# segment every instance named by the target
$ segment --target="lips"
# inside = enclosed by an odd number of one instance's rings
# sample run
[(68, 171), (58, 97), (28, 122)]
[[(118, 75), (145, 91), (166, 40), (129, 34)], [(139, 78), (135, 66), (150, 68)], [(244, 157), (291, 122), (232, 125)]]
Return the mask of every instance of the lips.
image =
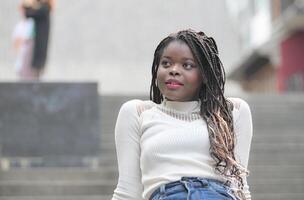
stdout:
[(182, 85), (184, 84), (179, 81), (174, 79), (170, 79), (165, 82), (167, 84), (178, 85)]
[(165, 82), (166, 86), (170, 89), (177, 89), (183, 86), (183, 82), (182, 84), (180, 81), (172, 79), (170, 79)]

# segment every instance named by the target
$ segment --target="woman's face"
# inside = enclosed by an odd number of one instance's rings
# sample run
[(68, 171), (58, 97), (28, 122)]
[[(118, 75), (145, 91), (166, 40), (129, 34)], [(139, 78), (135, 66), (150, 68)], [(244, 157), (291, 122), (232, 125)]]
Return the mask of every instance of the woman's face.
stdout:
[(174, 101), (186, 101), (197, 100), (198, 96), (202, 83), (202, 76), (199, 67), (196, 62), (190, 49), (187, 44), (182, 41), (174, 40), (165, 47), (161, 56), (159, 65), (157, 73), (157, 80), (158, 86), (162, 94), (166, 99)]

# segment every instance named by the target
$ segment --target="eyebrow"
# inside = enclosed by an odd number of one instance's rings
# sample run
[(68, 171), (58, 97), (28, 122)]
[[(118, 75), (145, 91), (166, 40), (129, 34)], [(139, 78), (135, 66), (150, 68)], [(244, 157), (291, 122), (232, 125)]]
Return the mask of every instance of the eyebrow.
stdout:
[[(169, 60), (173, 59), (169, 56), (161, 56), (161, 59), (166, 58), (167, 59), (171, 59)], [(181, 58), (184, 60), (190, 60), (194, 62), (195, 62), (195, 60), (191, 58)]]

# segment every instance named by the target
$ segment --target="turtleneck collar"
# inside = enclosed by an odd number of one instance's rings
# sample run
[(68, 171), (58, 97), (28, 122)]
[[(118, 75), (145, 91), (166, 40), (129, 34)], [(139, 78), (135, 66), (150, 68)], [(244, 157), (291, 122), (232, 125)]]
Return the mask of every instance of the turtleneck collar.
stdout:
[(165, 100), (160, 104), (164, 107), (181, 112), (191, 113), (194, 112), (199, 112), (200, 110), (200, 101), (188, 101), (184, 102), (174, 101)]

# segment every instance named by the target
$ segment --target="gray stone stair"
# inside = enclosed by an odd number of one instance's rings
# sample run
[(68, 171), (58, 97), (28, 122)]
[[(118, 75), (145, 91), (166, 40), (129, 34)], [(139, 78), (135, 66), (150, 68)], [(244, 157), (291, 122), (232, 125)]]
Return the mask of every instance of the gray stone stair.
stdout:
[(26, 196), (28, 197), (23, 196), (17, 197), (19, 196), (4, 196), (0, 197), (0, 200), (107, 200), (111, 199), (111, 196), (105, 195), (100, 195), (96, 196), (92, 195), (89, 195), (85, 196)]
[(254, 132), (249, 165), (250, 175), (248, 179), (254, 200), (274, 200), (285, 199), (300, 200), (304, 199), (304, 134), (303, 130), (304, 126), (304, 95), (290, 94), (288, 95), (254, 95), (246, 98), (250, 105), (252, 111)]
[(21, 199), (30, 200), (57, 200), (84, 199), (93, 200), (97, 199), (102, 200), (110, 199), (116, 184), (118, 176), (117, 164), (113, 131), (117, 115), (121, 104), (129, 99), (132, 99), (136, 97), (100, 97), (100, 103), (101, 129), (101, 143), (100, 156), (98, 160), (98, 167), (92, 168), (12, 168), (8, 170), (0, 172), (0, 200), (17, 200)]
[[(253, 200), (304, 200), (304, 135), (303, 131), (304, 125), (304, 95), (281, 95), (268, 96), (252, 95), (244, 97), (251, 107), (253, 117), (254, 131), (249, 165), (250, 175), (248, 179)], [(118, 175), (117, 170), (117, 165), (113, 132), (118, 111), (122, 103), (132, 98), (147, 99), (147, 97), (142, 96), (138, 97), (130, 96), (125, 97), (119, 96), (101, 96), (100, 100), (101, 120), (101, 149), (99, 161), (99, 167), (94, 169), (82, 168), (78, 168), (16, 169), (0, 172), (0, 200), (71, 200), (85, 199), (92, 200), (98, 199), (103, 200), (110, 199), (116, 184)]]
[(84, 180), (99, 181), (103, 179), (108, 180), (112, 180), (117, 178), (117, 169), (112, 166), (102, 166), (102, 170), (98, 169), (80, 168), (39, 168), (17, 169), (11, 169), (7, 171), (2, 171), (0, 175), (0, 185), (4, 182), (12, 182), (17, 181), (24, 182), (30, 180), (34, 182), (55, 181), (53, 182), (60, 181), (80, 181)]

